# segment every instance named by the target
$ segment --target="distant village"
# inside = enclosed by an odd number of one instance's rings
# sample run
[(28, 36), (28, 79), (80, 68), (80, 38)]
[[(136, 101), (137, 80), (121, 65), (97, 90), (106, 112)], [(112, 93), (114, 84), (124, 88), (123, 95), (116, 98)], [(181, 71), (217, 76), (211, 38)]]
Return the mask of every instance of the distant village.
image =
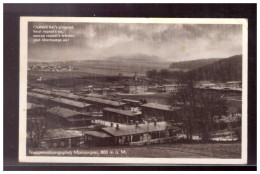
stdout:
[[(52, 147), (62, 148), (69, 147), (96, 146), (140, 145), (153, 144), (169, 142), (174, 142), (184, 137), (182, 122), (182, 112), (179, 106), (172, 106), (155, 102), (150, 102), (145, 99), (132, 99), (131, 95), (138, 94), (142, 95), (163, 94), (169, 94), (175, 92), (177, 88), (177, 83), (153, 84), (135, 74), (132, 79), (126, 84), (112, 84), (105, 86), (97, 86), (91, 84), (76, 90), (69, 90), (54, 88), (45, 88), (29, 82), (27, 97), (27, 146), (31, 147), (54, 148)], [(232, 81), (224, 83), (214, 83), (207, 81), (200, 81), (195, 88), (206, 90), (227, 91), (242, 92), (242, 81)], [(237, 110), (230, 116), (216, 119), (216, 129), (221, 127), (236, 127), (241, 126), (241, 110)], [(40, 67), (31, 66), (29, 70), (37, 68), (41, 71), (71, 71), (74, 69), (69, 66), (44, 66)], [(223, 135), (218, 137), (212, 137), (212, 140), (218, 140), (233, 141), (239, 138), (231, 135)], [(241, 105), (241, 98), (228, 98), (232, 102), (237, 102)], [(38, 82), (42, 80), (40, 76)], [(198, 135), (197, 139), (201, 138)]]
[(72, 67), (67, 65), (43, 65), (39, 64), (41, 65), (31, 65), (28, 67), (28, 71), (40, 71), (59, 72), (72, 71), (76, 69)]

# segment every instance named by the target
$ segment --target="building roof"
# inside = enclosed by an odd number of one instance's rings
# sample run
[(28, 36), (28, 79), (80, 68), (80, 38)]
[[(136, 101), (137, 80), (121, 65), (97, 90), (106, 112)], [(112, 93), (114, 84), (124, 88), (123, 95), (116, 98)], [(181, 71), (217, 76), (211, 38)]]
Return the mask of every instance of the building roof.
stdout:
[(47, 95), (50, 95), (51, 93), (51, 91), (42, 89), (35, 88), (37, 89), (32, 89), (33, 92), (39, 93)]
[(112, 90), (110, 88), (104, 87), (106, 88), (101, 88), (104, 90)]
[(52, 91), (64, 93), (70, 93), (70, 90), (62, 89), (53, 89)]
[(155, 103), (147, 103), (140, 106), (149, 108), (162, 110), (173, 111), (175, 109), (177, 109), (177, 107), (169, 106), (171, 105), (166, 105)]
[(76, 100), (80, 98), (80, 97), (72, 93), (68, 92), (60, 91), (61, 90), (57, 91), (59, 90), (53, 90), (49, 91), (51, 90), (40, 89), (36, 88), (37, 89), (32, 89), (33, 92), (39, 93), (47, 95), (59, 96), (69, 98), (74, 99)]
[(88, 97), (102, 98), (106, 98), (107, 96), (99, 94), (91, 93), (86, 95)]
[(82, 108), (91, 106), (91, 104), (80, 102), (68, 99), (62, 98), (51, 98), (51, 101), (54, 101), (58, 103), (61, 103), (69, 105), (76, 107)]
[(148, 86), (149, 89), (157, 89), (158, 86)]
[(69, 121), (86, 121), (93, 120), (93, 117), (91, 116), (86, 117), (88, 118), (74, 118), (73, 117), (71, 118), (66, 119)]
[(67, 93), (56, 91), (52, 91), (51, 94), (55, 96), (59, 96), (68, 98), (75, 99), (76, 100), (80, 98), (79, 96), (71, 93)]
[(114, 101), (115, 99), (116, 98), (110, 95), (103, 95), (99, 94), (92, 93), (85, 95), (88, 97), (100, 98), (103, 99), (110, 100)]
[[(115, 127), (106, 127), (101, 129), (103, 130), (111, 135), (116, 136), (122, 136), (127, 135), (140, 134), (149, 132), (153, 132), (162, 131), (166, 130), (168, 126), (167, 123), (168, 122), (157, 122), (155, 126), (153, 122), (151, 123), (139, 124), (138, 126), (134, 125), (120, 125), (118, 129)], [(180, 128), (171, 126), (171, 129), (175, 129), (177, 130)]]
[(230, 123), (234, 122), (241, 121), (241, 114), (237, 114), (232, 116), (231, 114), (227, 116), (221, 116), (221, 117), (219, 120), (218, 117), (213, 118), (213, 122), (218, 123), (224, 122), (225, 123)]
[(115, 101), (104, 99), (92, 97), (82, 97), (83, 100), (90, 101), (103, 104), (115, 106), (121, 106), (126, 104), (126, 103)]
[(197, 83), (202, 84), (212, 84), (212, 82), (210, 81), (200, 81)]
[(83, 134), (90, 135), (96, 137), (103, 138), (107, 138), (112, 137), (110, 135), (104, 132), (98, 131), (87, 131), (82, 133), (85, 133)]
[(76, 137), (80, 137), (82, 136), (82, 132), (80, 131), (74, 130), (58, 129), (48, 129), (44, 135), (43, 139), (46, 140), (56, 139), (71, 138)]
[(101, 88), (93, 88), (93, 90), (100, 91), (103, 89)]
[(179, 85), (177, 84), (166, 84), (162, 86), (166, 87), (175, 87)]
[(27, 103), (27, 110), (37, 108), (43, 108), (43, 106), (41, 105), (28, 102)]
[(109, 88), (120, 89), (122, 89), (126, 87), (122, 85), (118, 85), (120, 86), (109, 86)]
[(27, 103), (27, 109), (33, 109), (34, 108), (34, 104), (30, 103)]
[(30, 96), (43, 99), (50, 99), (50, 97), (46, 95), (41, 94), (32, 92), (27, 92), (27, 95)]
[(239, 84), (243, 82), (241, 81), (229, 81), (225, 83), (232, 84)]
[(122, 99), (123, 102), (138, 103), (139, 104), (140, 102), (141, 104), (141, 102), (137, 100), (127, 99)]
[(107, 111), (120, 114), (123, 115), (129, 116), (133, 116), (140, 115), (140, 113), (135, 113), (129, 110), (123, 110), (111, 108), (105, 108), (102, 110)]
[(78, 115), (86, 115), (82, 113), (81, 113), (68, 109), (56, 107), (55, 107), (48, 109), (47, 112), (52, 114), (60, 116), (66, 118)]

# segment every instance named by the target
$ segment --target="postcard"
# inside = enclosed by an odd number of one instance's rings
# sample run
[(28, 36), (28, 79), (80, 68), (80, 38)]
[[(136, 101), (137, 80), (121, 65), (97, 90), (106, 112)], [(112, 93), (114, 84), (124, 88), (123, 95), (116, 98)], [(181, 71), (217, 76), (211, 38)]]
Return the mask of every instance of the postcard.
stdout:
[(162, 165), (175, 164), (247, 164), (247, 96), (248, 38), (247, 19), (215, 18), (116, 18), (76, 17), (32, 17), (20, 17), (20, 63), (19, 120), (19, 162), (60, 163), (129, 164), (158, 164)]

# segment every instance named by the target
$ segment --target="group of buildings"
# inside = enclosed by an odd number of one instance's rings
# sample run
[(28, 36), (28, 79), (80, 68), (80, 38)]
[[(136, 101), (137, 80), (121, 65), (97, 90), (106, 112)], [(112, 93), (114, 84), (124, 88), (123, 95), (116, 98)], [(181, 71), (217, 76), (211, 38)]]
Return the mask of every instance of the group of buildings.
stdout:
[[(178, 90), (178, 84), (168, 84), (160, 85), (154, 84), (156, 85), (151, 85), (144, 83), (140, 82), (136, 82), (126, 85), (116, 85), (105, 87), (104, 88), (98, 87), (86, 88), (82, 90), (82, 92), (89, 93), (102, 94), (121, 93), (136, 94), (157, 93), (172, 93)], [(216, 83), (205, 81), (200, 81), (196, 86), (196, 88), (208, 89), (217, 90), (233, 90), (242, 91), (242, 82), (240, 81), (232, 81), (224, 83)]]
[(132, 83), (134, 84), (124, 85), (114, 85), (106, 87), (87, 87), (80, 90), (80, 92), (84, 94), (89, 93), (99, 94), (103, 95), (115, 93), (119, 93), (136, 94), (156, 93), (171, 93), (177, 90), (177, 86), (176, 84), (160, 85), (148, 85), (144, 83)]
[(158, 143), (169, 141), (173, 141), (181, 130), (181, 128), (173, 123), (180, 123), (181, 119), (178, 107), (153, 103), (142, 103), (139, 101), (128, 99), (119, 99), (115, 100), (90, 96), (81, 96), (73, 94), (69, 92), (49, 90), (39, 89), (32, 89), (27, 92), (27, 99), (28, 103), (27, 108), (27, 122), (45, 122), (46, 131), (41, 141), (41, 147), (67, 147), (90, 146), (125, 145), (132, 145)]
[(215, 83), (208, 81), (201, 81), (195, 86), (198, 88), (206, 88), (210, 89), (223, 90), (242, 90), (242, 81), (230, 81), (223, 83), (217, 82), (219, 83)]
[(65, 66), (61, 65), (32, 65), (28, 67), (28, 71), (40, 71), (55, 72), (59, 72), (72, 71), (75, 69), (70, 66), (64, 65)]
[[(91, 94), (89, 93), (101, 95), (114, 94), (122, 93), (125, 94), (136, 94), (159, 93), (172, 93), (178, 90), (178, 86), (180, 86), (174, 80), (170, 81), (165, 81), (164, 83), (160, 82), (160, 84), (156, 83), (157, 82), (152, 79), (148, 79), (143, 77), (142, 78), (135, 74), (133, 78), (122, 78), (121, 80), (104, 85), (103, 83), (99, 83), (92, 86), (92, 85), (81, 88), (77, 91), (77, 94), (81, 95), (82, 94)], [(196, 88), (200, 89), (223, 90), (229, 90), (242, 91), (242, 82), (240, 81), (217, 82), (205, 81), (198, 81), (200, 82), (196, 83)], [(39, 71), (47, 69), (48, 70), (48, 72), (50, 67), (46, 65), (43, 65), (39, 67), (37, 66), (32, 66), (29, 68), (35, 69), (35, 67)], [(57, 69), (61, 68), (61, 70), (56, 70), (59, 71), (66, 71), (66, 70), (70, 71), (74, 69), (69, 66), (63, 66), (65, 67), (60, 67)], [(37, 78), (37, 81), (42, 81), (42, 77), (41, 76)]]
[[(48, 90), (35, 87), (28, 88), (27, 97), (27, 121), (31, 123), (40, 122), (45, 123), (45, 133), (41, 140), (41, 147), (68, 147), (91, 146), (129, 145), (149, 144), (167, 142), (176, 140), (176, 138), (181, 131), (182, 111), (179, 107), (175, 107), (156, 103), (150, 103), (129, 99), (122, 99), (111, 94), (123, 93), (136, 94), (143, 94), (149, 92), (158, 93), (171, 93), (177, 90), (178, 84), (153, 85), (149, 85), (140, 80), (136, 74), (132, 82), (126, 85), (111, 85), (104, 88), (89, 86), (79, 91), (74, 92), (61, 90), (48, 89)], [(224, 89), (226, 88), (239, 90), (242, 86), (242, 82), (232, 82), (215, 84), (210, 82), (199, 82), (196, 87), (200, 89)], [(233, 102), (241, 102), (240, 99), (228, 99)], [(103, 95), (108, 93), (111, 95)]]

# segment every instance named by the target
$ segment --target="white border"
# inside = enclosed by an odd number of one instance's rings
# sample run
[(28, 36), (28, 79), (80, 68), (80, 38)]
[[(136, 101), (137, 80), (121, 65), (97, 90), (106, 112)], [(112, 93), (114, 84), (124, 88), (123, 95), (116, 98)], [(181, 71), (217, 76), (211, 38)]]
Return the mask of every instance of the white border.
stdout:
[[(171, 164), (247, 164), (247, 96), (248, 56), (248, 24), (247, 19), (214, 19), (206, 18), (201, 19), (197, 18), (125, 18), (115, 18), (73, 17), (20, 17), (20, 76), (19, 109), (19, 162), (31, 162), (54, 163), (107, 163), (128, 164), (132, 163), (139, 164), (164, 164), (162, 165)], [(28, 29), (28, 21), (37, 22), (75, 22), (110, 23), (164, 23), (187, 24), (239, 24), (243, 25), (242, 53), (243, 61), (242, 71), (243, 73), (242, 77), (243, 83), (242, 90), (243, 88), (242, 97), (242, 147), (241, 159), (226, 159), (204, 158), (138, 158), (96, 157), (55, 157), (33, 156), (26, 156), (26, 113), (27, 93), (26, 95), (27, 87), (27, 75)]]

